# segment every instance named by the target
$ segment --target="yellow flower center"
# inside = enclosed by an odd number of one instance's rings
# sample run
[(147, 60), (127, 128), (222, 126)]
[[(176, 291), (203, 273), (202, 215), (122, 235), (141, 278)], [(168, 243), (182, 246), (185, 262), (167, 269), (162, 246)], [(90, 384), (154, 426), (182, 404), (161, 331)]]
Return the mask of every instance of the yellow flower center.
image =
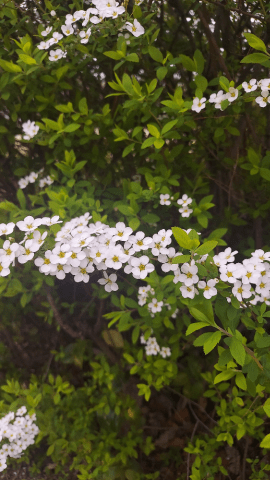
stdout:
[(145, 265), (144, 264), (140, 264), (139, 267), (140, 271), (146, 270), (145, 269)]

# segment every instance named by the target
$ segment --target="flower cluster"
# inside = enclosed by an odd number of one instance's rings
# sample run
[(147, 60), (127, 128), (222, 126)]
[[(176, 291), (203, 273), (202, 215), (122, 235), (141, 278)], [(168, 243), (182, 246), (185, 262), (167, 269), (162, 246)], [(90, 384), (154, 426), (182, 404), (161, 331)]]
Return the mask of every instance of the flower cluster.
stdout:
[(39, 128), (35, 123), (34, 120), (32, 123), (29, 119), (28, 121), (23, 123), (22, 125), (22, 129), (25, 135), (22, 136), (21, 134), (16, 135), (15, 137), (17, 140), (21, 140), (22, 138), (26, 140), (29, 140), (35, 136), (38, 132)]
[[(188, 218), (194, 210), (188, 207), (192, 202), (192, 198), (189, 198), (188, 195), (184, 194), (181, 199), (177, 200), (177, 204), (181, 206), (178, 210), (182, 217), (184, 217)], [(160, 194), (160, 204), (163, 205), (171, 205), (171, 200), (173, 200), (173, 196), (171, 198), (169, 194)]]
[(233, 285), (232, 292), (235, 297), (241, 302), (244, 300), (254, 296), (253, 300), (249, 300), (251, 304), (255, 305), (259, 302), (264, 302), (268, 305), (270, 305), (270, 266), (268, 262), (270, 261), (270, 252), (265, 253), (263, 250), (259, 249), (252, 253), (250, 258), (244, 260), (240, 263), (234, 263), (235, 256), (239, 251), (232, 251), (228, 246), (225, 251), (215, 255), (213, 259), (215, 263), (219, 268), (220, 275), (220, 279)]
[[(37, 172), (32, 172), (28, 175), (22, 178), (18, 181), (19, 188), (23, 189), (26, 188), (29, 183), (33, 183), (37, 180), (39, 175), (44, 172), (44, 168), (42, 168), (36, 173)], [(39, 187), (42, 188), (46, 185), (51, 185), (54, 181), (49, 175), (48, 176), (43, 178), (39, 179)]]
[[(90, 25), (95, 25), (101, 23), (104, 19), (109, 18), (116, 19), (117, 17), (125, 12), (125, 7), (114, 0), (92, 0), (93, 7), (91, 7), (86, 10), (80, 10), (76, 11), (72, 14), (67, 14), (65, 18), (65, 24), (61, 26), (62, 33), (56, 32), (52, 32), (52, 27), (48, 26), (41, 34), (44, 38), (52, 33), (52, 36), (47, 40), (42, 41), (37, 47), (41, 50), (46, 50), (57, 44), (66, 36), (77, 34), (80, 39), (80, 43), (84, 44), (88, 43), (92, 32)], [(135, 19), (133, 23), (129, 22), (126, 22), (123, 27), (137, 37), (144, 33), (144, 29), (140, 23)], [(56, 61), (67, 56), (67, 52), (58, 47), (58, 49), (49, 51), (49, 61)], [(81, 22), (82, 27), (86, 27), (87, 29), (78, 30), (76, 22)]]
[(145, 344), (145, 347), (146, 355), (150, 356), (153, 355), (157, 355), (158, 353), (164, 358), (168, 357), (171, 355), (171, 351), (169, 347), (164, 347), (160, 348), (155, 337), (149, 337), (146, 341), (143, 334), (140, 338), (141, 344)]
[[(255, 98), (255, 102), (261, 107), (265, 107), (270, 101), (270, 79), (266, 78), (258, 81), (255, 79), (251, 79), (250, 82), (243, 82), (242, 87), (246, 93), (252, 92), (260, 88), (261, 92), (259, 96)], [(222, 110), (222, 106), (221, 104), (224, 100), (228, 100), (230, 104), (237, 99), (239, 95), (239, 87), (235, 88), (230, 86), (227, 93), (220, 89), (217, 93), (210, 94), (209, 103), (213, 103), (216, 109)], [(195, 97), (191, 108), (194, 111), (198, 113), (205, 108), (207, 99), (204, 97), (201, 98)]]
[[(250, 302), (254, 305), (258, 302), (270, 302), (270, 265), (266, 262), (270, 261), (270, 252), (266, 253), (261, 250), (254, 251), (250, 259), (246, 259), (241, 263), (234, 263), (234, 256), (238, 251), (232, 252), (229, 247), (218, 255), (214, 256), (213, 261), (220, 271), (219, 278), (207, 278), (199, 279), (198, 265), (205, 261), (208, 255), (201, 255), (180, 266), (174, 262), (175, 257), (179, 257), (182, 253), (169, 246), (171, 242), (172, 231), (163, 229), (151, 237), (146, 237), (142, 231), (135, 233), (122, 222), (118, 222), (113, 228), (101, 222), (89, 223), (91, 217), (88, 212), (83, 215), (75, 218), (64, 224), (55, 237), (55, 244), (52, 250), (46, 250), (43, 256), (33, 257), (43, 244), (47, 235), (46, 230), (39, 231), (38, 227), (54, 225), (61, 222), (58, 216), (33, 219), (31, 215), (20, 221), (15, 224), (24, 234), (23, 240), (18, 243), (11, 238), (4, 241), (0, 250), (0, 276), (4, 277), (10, 274), (10, 265), (15, 266), (15, 260), (22, 264), (34, 259), (36, 265), (41, 273), (55, 276), (59, 279), (64, 279), (69, 272), (73, 276), (75, 282), (88, 282), (91, 274), (96, 270), (103, 271), (104, 275), (98, 282), (109, 292), (118, 290), (117, 277), (115, 273), (108, 275), (105, 271), (109, 269), (119, 270), (123, 267), (125, 274), (132, 274), (135, 279), (145, 279), (147, 275), (156, 269), (150, 261), (150, 252), (161, 265), (161, 270), (166, 273), (172, 272), (174, 276), (173, 283), (181, 283), (179, 290), (182, 297), (193, 299), (201, 290), (205, 298), (209, 299), (217, 294), (217, 285), (220, 280), (233, 286), (231, 293), (241, 302), (253, 296)], [(156, 298), (154, 290), (148, 286), (139, 288), (139, 305), (143, 305), (148, 302), (148, 309), (152, 317), (164, 307), (171, 308), (171, 306)], [(15, 223), (11, 222), (7, 224), (0, 224), (0, 235), (9, 235), (14, 231)], [(191, 200), (183, 196), (182, 202)], [(191, 230), (186, 230), (187, 235)], [(148, 297), (149, 291), (152, 297)], [(136, 255), (142, 253), (141, 257)]]
[(24, 406), (16, 411), (16, 418), (14, 412), (10, 412), (0, 420), (0, 442), (2, 442), (0, 453), (0, 471), (3, 471), (7, 466), (6, 461), (8, 456), (15, 458), (19, 458), (22, 456), (22, 452), (30, 445), (35, 443), (34, 439), (40, 430), (34, 422), (36, 419), (36, 415), (34, 414), (30, 416), (24, 414), (28, 412)]

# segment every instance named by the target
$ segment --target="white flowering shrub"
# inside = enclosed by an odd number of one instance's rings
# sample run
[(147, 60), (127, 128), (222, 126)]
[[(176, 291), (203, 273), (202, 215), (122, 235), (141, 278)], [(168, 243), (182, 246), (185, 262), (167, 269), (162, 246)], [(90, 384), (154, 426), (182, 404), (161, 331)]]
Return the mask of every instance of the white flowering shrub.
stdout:
[[(96, 0), (66, 4), (58, 0), (39, 2), (10, 0), (0, 14), (2, 46), (0, 53), (1, 134), (0, 185), (0, 361), (8, 381), (1, 380), (0, 421), (0, 470), (12, 469), (19, 462), (29, 462), (33, 474), (42, 466), (64, 479), (70, 469), (80, 480), (98, 479), (233, 478), (241, 475), (252, 479), (267, 478), (269, 449), (270, 335), (268, 325), (270, 298), (270, 247), (269, 226), (270, 162), (269, 123), (270, 101), (268, 11), (264, 4), (218, 5), (207, 1), (195, 7), (190, 1)], [(166, 395), (170, 395), (165, 424), (153, 426), (170, 431), (157, 437), (147, 413)], [(242, 455), (243, 472), (233, 471), (221, 452), (228, 452), (228, 447)], [(183, 437), (176, 424), (188, 416), (192, 427)], [(175, 446), (182, 451), (171, 470), (162, 470), (175, 456)]]

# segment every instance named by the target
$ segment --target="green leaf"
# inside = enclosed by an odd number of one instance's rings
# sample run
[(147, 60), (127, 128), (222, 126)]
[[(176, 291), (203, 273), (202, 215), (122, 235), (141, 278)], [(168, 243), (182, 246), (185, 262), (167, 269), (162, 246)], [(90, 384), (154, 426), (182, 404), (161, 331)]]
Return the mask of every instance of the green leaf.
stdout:
[(205, 64), (204, 58), (200, 50), (196, 49), (198, 50), (195, 50), (194, 57), (193, 57), (197, 67), (196, 68), (197, 73), (202, 74), (202, 73), (204, 69), (204, 62)]
[(83, 97), (79, 102), (79, 110), (82, 115), (88, 115), (88, 108), (87, 101), (85, 97)]
[(71, 101), (70, 103), (69, 101), (67, 105), (62, 104), (64, 105), (55, 105), (57, 106), (53, 107), (62, 113), (70, 113), (74, 111)]
[(25, 63), (29, 65), (37, 64), (36, 60), (30, 56), (25, 54), (20, 54), (19, 56), (20, 60), (21, 60)]
[(155, 138), (153, 137), (149, 137), (151, 138), (147, 138), (143, 143), (141, 147), (141, 149), (143, 149), (153, 145), (155, 141)]
[(118, 52), (112, 51), (105, 51), (107, 52), (103, 52), (105, 56), (106, 56), (110, 58), (115, 60), (119, 60), (123, 58), (124, 58), (124, 53), (121, 51), (116, 51)]
[(142, 218), (143, 221), (150, 224), (159, 222), (160, 221), (160, 217), (155, 214), (150, 213), (145, 215)]
[(236, 373), (231, 370), (230, 369), (225, 371), (224, 371), (217, 375), (216, 376), (214, 380), (214, 384), (220, 383), (221, 381), (225, 381), (231, 379), (235, 374)]
[(137, 54), (136, 53), (132, 53), (126, 56), (126, 60), (129, 61), (138, 63), (139, 62), (139, 58)]
[(155, 62), (163, 63), (163, 56), (159, 49), (155, 47), (151, 46), (149, 46), (148, 49), (149, 54), (153, 60), (157, 61)]
[(162, 138), (158, 138), (160, 139), (156, 139), (154, 142), (154, 144), (155, 148), (159, 149), (162, 148), (165, 142)]
[(172, 264), (175, 264), (186, 263), (190, 261), (191, 255), (180, 255), (176, 257), (172, 260)]
[(245, 349), (241, 341), (235, 337), (232, 337), (229, 345), (230, 351), (234, 359), (242, 366), (244, 365), (245, 361), (246, 354)]
[(247, 390), (247, 384), (245, 376), (244, 377), (243, 373), (237, 373), (235, 379), (236, 385), (243, 390)]
[(17, 197), (19, 201), (20, 205), (20, 208), (21, 206), (22, 210), (25, 210), (26, 208), (26, 199), (24, 194), (22, 190), (20, 189), (18, 189), (17, 192)]
[(203, 347), (205, 355), (206, 355), (215, 348), (215, 347), (219, 342), (221, 338), (221, 332), (219, 331), (217, 331), (211, 334), (211, 335), (204, 344)]
[(161, 82), (164, 79), (168, 72), (168, 71), (167, 67), (163, 66), (158, 68), (156, 74), (157, 72), (157, 77)]
[(205, 91), (208, 85), (208, 82), (206, 78), (201, 75), (196, 75), (195, 78), (195, 82), (198, 88), (203, 92)]
[(129, 222), (129, 227), (132, 228), (133, 232), (134, 231), (140, 226), (140, 220), (137, 218), (132, 218)]
[(210, 240), (199, 246), (195, 251), (197, 254), (202, 255), (208, 254), (208, 253), (214, 249), (218, 242), (219, 241), (211, 240)]
[(261, 53), (255, 53), (248, 55), (242, 59), (240, 63), (256, 63), (264, 65), (264, 63), (268, 61), (269, 59), (270, 58), (266, 55)]
[(181, 54), (180, 53), (179, 58), (185, 69), (189, 71), (196, 72), (196, 66), (194, 61), (189, 57), (185, 55)]
[(204, 346), (204, 345), (213, 334), (212, 332), (202, 333), (198, 338), (197, 337), (193, 343), (194, 346)]
[(162, 129), (161, 134), (162, 135), (166, 133), (170, 130), (177, 124), (178, 120), (177, 119), (172, 121), (171, 121), (166, 124)]
[(156, 138), (160, 138), (160, 132), (156, 126), (151, 124), (147, 124), (147, 128), (152, 136)]
[(13, 62), (8, 62), (4, 60), (0, 59), (0, 67), (6, 71), (8, 72), (15, 73), (22, 72), (22, 71), (21, 67), (17, 65), (12, 63)]
[(260, 444), (260, 447), (263, 448), (270, 448), (270, 434), (269, 434), (267, 435), (266, 435)]
[(192, 241), (189, 237), (187, 233), (185, 231), (178, 227), (172, 227), (172, 231), (175, 238), (178, 244), (183, 248), (187, 249), (191, 249), (192, 247)]
[(270, 181), (270, 170), (266, 168), (260, 168), (260, 171), (259, 169), (261, 177), (267, 180), (268, 181)]
[(249, 45), (255, 49), (258, 50), (262, 51), (266, 53), (267, 51), (266, 46), (262, 40), (253, 34), (249, 33), (243, 33), (248, 42)]
[(79, 124), (74, 123), (70, 124), (63, 129), (63, 133), (64, 132), (70, 133), (75, 131), (80, 128), (81, 125)]
[(187, 330), (185, 334), (187, 336), (196, 331), (207, 326), (209, 326), (209, 323), (203, 322), (199, 322), (197, 323), (193, 323), (189, 325)]

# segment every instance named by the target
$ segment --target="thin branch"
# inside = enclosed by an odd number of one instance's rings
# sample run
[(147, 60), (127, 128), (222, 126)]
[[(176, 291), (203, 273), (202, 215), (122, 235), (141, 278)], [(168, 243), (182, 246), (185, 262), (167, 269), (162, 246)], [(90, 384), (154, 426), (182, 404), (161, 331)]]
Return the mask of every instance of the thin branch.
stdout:
[(208, 24), (204, 16), (201, 8), (200, 7), (197, 11), (200, 19), (204, 27), (206, 35), (214, 50), (217, 56), (220, 67), (226, 75), (229, 80), (231, 81), (232, 79), (224, 60), (220, 52), (220, 50), (217, 44), (214, 36), (210, 29)]
[(230, 7), (225, 4), (219, 3), (221, 2), (216, 2), (212, 0), (201, 0), (205, 3), (208, 3), (213, 4), (213, 5), (222, 7), (227, 10), (232, 11), (234, 11), (242, 15), (245, 15), (258, 20), (262, 22), (263, 23), (265, 23), (265, 19), (262, 18), (252, 14), (248, 12), (242, 11), (241, 9), (235, 8)]
[[(187, 480), (189, 480), (190, 476), (189, 478), (190, 464), (190, 453), (188, 453), (187, 462)], [(194, 427), (190, 441), (192, 444), (193, 439), (199, 423), (199, 421), (197, 421)]]

